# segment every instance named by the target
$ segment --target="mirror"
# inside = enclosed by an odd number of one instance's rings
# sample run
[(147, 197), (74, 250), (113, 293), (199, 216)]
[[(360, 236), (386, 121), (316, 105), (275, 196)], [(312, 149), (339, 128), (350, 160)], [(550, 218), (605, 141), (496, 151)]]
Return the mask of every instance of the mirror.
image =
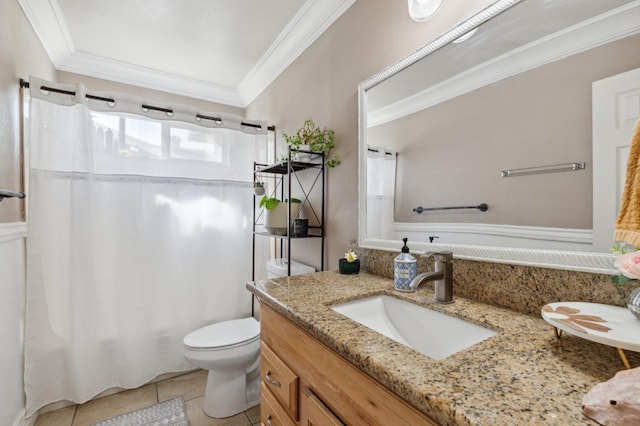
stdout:
[(521, 264), (591, 272), (616, 273), (610, 252), (616, 211), (604, 205), (615, 205), (621, 194), (609, 189), (597, 190), (593, 176), (606, 168), (599, 156), (593, 155), (592, 106), (592, 82), (640, 67), (640, 1), (623, 0), (569, 0), (558, 2), (543, 0), (501, 0), (409, 56), (359, 85), (360, 189), (359, 243), (361, 247), (398, 251), (402, 237), (408, 237), (412, 251), (452, 250), (457, 258)]

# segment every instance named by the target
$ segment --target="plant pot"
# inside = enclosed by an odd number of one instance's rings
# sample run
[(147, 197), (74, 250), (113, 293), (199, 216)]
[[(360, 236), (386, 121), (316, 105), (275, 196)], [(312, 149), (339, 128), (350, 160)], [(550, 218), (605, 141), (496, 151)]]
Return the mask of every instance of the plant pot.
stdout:
[(297, 149), (297, 150), (304, 151), (310, 151), (308, 152), (297, 152), (294, 156), (295, 161), (308, 162), (311, 160), (310, 147), (309, 145), (300, 145)]
[(308, 234), (308, 219), (294, 219), (294, 233), (293, 231), (294, 236), (299, 237), (306, 237)]
[(268, 232), (275, 235), (287, 235), (287, 230), (294, 223), (294, 219), (298, 214), (301, 204), (299, 203), (291, 203), (291, 221), (288, 227), (287, 224), (287, 210), (289, 207), (289, 202), (280, 202), (276, 207), (270, 210), (268, 209), (265, 210), (265, 221), (264, 226), (267, 231)]
[(254, 186), (254, 194), (257, 196), (261, 196), (265, 194), (265, 188), (262, 186)]
[(360, 270), (360, 261), (359, 259), (352, 262), (348, 262), (348, 260), (343, 258), (339, 259), (339, 273), (342, 274), (358, 274)]

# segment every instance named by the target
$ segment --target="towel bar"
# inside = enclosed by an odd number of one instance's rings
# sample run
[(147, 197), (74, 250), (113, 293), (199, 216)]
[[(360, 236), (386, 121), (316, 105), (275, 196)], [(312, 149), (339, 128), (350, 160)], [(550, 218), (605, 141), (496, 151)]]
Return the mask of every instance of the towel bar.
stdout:
[(477, 209), (483, 212), (488, 211), (488, 206), (485, 202), (475, 206), (466, 206), (444, 207), (424, 208), (420, 206), (412, 210), (420, 214), (425, 211), (447, 210), (462, 209)]
[(0, 188), (0, 202), (5, 198), (17, 197), (18, 198), (25, 198), (26, 196), (27, 195), (23, 192), (14, 192), (10, 191)]
[(505, 170), (501, 170), (501, 177), (509, 177), (536, 174), (551, 173), (567, 171), (573, 171), (584, 170), (586, 167), (585, 162), (575, 162), (573, 163), (567, 163), (545, 166), (515, 169)]

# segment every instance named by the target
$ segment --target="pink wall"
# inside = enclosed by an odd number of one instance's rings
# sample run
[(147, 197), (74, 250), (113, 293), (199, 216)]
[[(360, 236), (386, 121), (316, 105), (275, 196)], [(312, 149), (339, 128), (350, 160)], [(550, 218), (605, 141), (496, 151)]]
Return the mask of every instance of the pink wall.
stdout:
[[(248, 118), (265, 118), (280, 130), (290, 133), (298, 129), (306, 118), (311, 117), (319, 124), (336, 131), (336, 151), (342, 157), (342, 164), (328, 171), (327, 244), (325, 269), (337, 269), (338, 260), (353, 240), (357, 240), (358, 194), (358, 109), (357, 91), (358, 84), (432, 40), (466, 18), (492, 3), (490, 0), (476, 0), (463, 2), (445, 2), (436, 17), (422, 23), (413, 22), (408, 16), (406, 2), (390, 2), (382, 0), (368, 0), (357, 2), (271, 84), (247, 109)], [(296, 241), (297, 245), (292, 250), (292, 258), (319, 267), (314, 241), (302, 242)]]
[[(18, 4), (16, 0), (0, 0), (0, 187), (12, 191), (24, 191), (22, 180), (20, 133), (20, 111), (19, 78), (28, 79), (30, 74), (45, 78), (53, 78), (55, 71), (52, 64)], [(17, 199), (5, 199), (0, 205), (0, 223), (7, 222), (14, 222), (24, 220), (24, 202)]]
[[(0, 389), (0, 425), (20, 424), (24, 411), (25, 402), (23, 376), (23, 349), (25, 274), (25, 225), (14, 223), (24, 220), (24, 201), (17, 199), (5, 199), (0, 204), (0, 290), (2, 294), (0, 300), (0, 375), (2, 382)], [(21, 162), (22, 158), (21, 150), (20, 101), (19, 78), (28, 78), (29, 74), (50, 78), (54, 75), (53, 67), (17, 2), (13, 0), (0, 0), (0, 187), (13, 191), (23, 191)]]
[[(592, 104), (591, 100), (592, 82), (640, 67), (640, 36), (636, 35), (538, 68), (471, 92), (430, 108), (368, 130), (369, 143), (373, 146), (385, 145), (399, 152), (398, 161), (395, 220), (399, 222), (465, 222), (586, 229), (592, 228)], [(586, 162), (586, 170), (573, 173), (558, 173), (502, 179), (500, 170), (558, 164), (571, 162)], [(444, 211), (419, 214), (412, 212), (416, 206), (430, 207), (476, 205), (483, 202), (491, 206), (486, 213), (463, 211)]]
[[(265, 119), (277, 127), (280, 141), (280, 131), (294, 132), (308, 116), (320, 124), (336, 131), (337, 152), (342, 157), (342, 165), (328, 172), (327, 237), (327, 262), (324, 269), (337, 269), (337, 259), (343, 256), (344, 250), (357, 236), (357, 169), (358, 124), (357, 85), (385, 67), (414, 51), (459, 22), (491, 4), (493, 0), (474, 0), (465, 2), (464, 7), (455, 2), (445, 3), (439, 13), (429, 21), (418, 23), (410, 20), (404, 3), (391, 3), (381, 0), (358, 1), (271, 84), (245, 111), (248, 118)], [(69, 73), (59, 72), (54, 76), (57, 81), (69, 83), (79, 81), (96, 90), (126, 91), (158, 101), (175, 102), (191, 105), (206, 105), (208, 109), (242, 113), (239, 109)], [(11, 110), (12, 118), (5, 120), (15, 126), (17, 119), (16, 99), (17, 93), (16, 79), (31, 73), (43, 78), (54, 79), (50, 64), (33, 34), (30, 48), (19, 49), (11, 43), (1, 52), (12, 51), (14, 55), (10, 61), (31, 61), (40, 57), (45, 59), (47, 71), (43, 71), (41, 64), (12, 75), (2, 86), (2, 90), (13, 93), (13, 106), (0, 107), (2, 113)], [(17, 153), (17, 132), (13, 129), (8, 136), (11, 140), (10, 148), (2, 148), (2, 175), (8, 186), (19, 187), (20, 168)], [(307, 248), (303, 242), (297, 249), (298, 259), (318, 267), (317, 251)], [(0, 220), (17, 220), (20, 216), (20, 209), (14, 208), (9, 212), (0, 208)], [(4, 58), (0, 57), (0, 69), (12, 68)], [(36, 56), (24, 55), (27, 51), (39, 51)]]

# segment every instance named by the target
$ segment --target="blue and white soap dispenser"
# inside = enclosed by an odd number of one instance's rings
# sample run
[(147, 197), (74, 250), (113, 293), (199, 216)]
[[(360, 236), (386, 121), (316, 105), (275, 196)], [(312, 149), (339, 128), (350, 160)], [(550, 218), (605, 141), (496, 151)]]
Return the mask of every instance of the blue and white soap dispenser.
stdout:
[(404, 245), (401, 250), (401, 254), (396, 257), (394, 261), (394, 289), (400, 291), (411, 291), (410, 286), (411, 283), (417, 274), (417, 260), (409, 253), (409, 249), (407, 245), (408, 238), (403, 238)]

